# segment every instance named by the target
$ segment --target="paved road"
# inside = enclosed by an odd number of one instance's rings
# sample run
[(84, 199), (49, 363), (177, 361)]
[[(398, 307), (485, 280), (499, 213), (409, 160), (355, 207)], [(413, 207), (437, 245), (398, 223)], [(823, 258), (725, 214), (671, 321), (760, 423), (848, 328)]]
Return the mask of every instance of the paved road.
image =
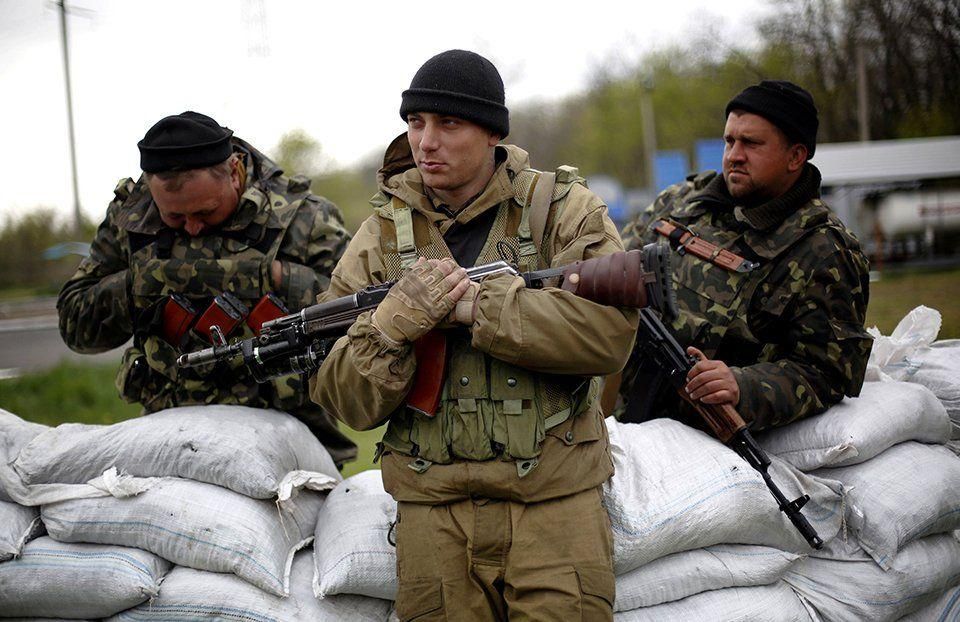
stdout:
[(24, 373), (46, 369), (65, 359), (74, 361), (100, 364), (118, 362), (123, 348), (95, 355), (83, 355), (70, 351), (63, 342), (58, 332), (56, 316), (45, 315), (37, 317), (0, 321), (0, 378), (13, 377)]

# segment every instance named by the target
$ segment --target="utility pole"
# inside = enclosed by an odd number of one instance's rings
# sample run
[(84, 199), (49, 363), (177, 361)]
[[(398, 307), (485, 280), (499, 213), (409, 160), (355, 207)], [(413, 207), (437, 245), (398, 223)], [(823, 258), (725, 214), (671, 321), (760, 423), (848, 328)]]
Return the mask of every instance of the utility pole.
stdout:
[(865, 52), (865, 45), (862, 43), (858, 43), (856, 49), (857, 85), (858, 107), (858, 121), (860, 141), (865, 142), (870, 141), (869, 114), (869, 108), (866, 65)]
[(647, 181), (650, 191), (656, 191), (655, 186), (656, 182), (654, 170), (657, 144), (655, 129), (654, 111), (652, 97), (654, 82), (652, 73), (646, 73), (641, 79), (641, 95), (640, 100), (644, 155), (647, 166)]
[(79, 198), (74, 126), (68, 43), (67, 25), (65, 0), (57, 0), (60, 14), (61, 34), (63, 54), (68, 123), (70, 159), (71, 164), (72, 184), (74, 204), (74, 222), (75, 230), (79, 235), (82, 222), (80, 200)]

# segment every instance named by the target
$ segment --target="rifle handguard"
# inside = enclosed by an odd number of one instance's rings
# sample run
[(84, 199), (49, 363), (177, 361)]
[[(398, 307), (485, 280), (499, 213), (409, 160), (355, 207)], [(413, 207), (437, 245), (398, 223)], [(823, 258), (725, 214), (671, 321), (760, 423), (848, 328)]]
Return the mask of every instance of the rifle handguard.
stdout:
[(676, 315), (675, 295), (672, 286), (669, 249), (656, 244), (648, 244), (640, 250), (615, 253), (570, 265), (564, 270), (561, 288), (596, 303), (613, 306), (636, 308), (651, 306), (670, 319)]

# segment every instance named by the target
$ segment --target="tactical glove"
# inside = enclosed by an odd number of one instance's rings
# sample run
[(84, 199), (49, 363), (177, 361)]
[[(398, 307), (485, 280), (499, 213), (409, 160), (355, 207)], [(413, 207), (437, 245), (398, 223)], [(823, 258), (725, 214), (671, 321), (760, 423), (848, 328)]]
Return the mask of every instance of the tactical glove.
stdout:
[(465, 293), (459, 299), (456, 303), (453, 309), (446, 318), (446, 322), (453, 324), (461, 324), (469, 327), (473, 325), (476, 315), (477, 296), (479, 295), (480, 284), (471, 281)]
[(470, 283), (465, 271), (451, 259), (425, 261), (421, 258), (389, 291), (372, 316), (372, 323), (386, 338), (394, 342), (403, 343), (413, 342), (434, 327), (449, 314)]

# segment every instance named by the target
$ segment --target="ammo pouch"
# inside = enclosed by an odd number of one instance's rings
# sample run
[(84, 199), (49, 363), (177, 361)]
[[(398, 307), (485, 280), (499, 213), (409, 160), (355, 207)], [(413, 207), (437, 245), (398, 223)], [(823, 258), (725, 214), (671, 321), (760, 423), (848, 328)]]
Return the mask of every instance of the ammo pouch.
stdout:
[(509, 461), (538, 458), (547, 430), (589, 409), (589, 395), (596, 392), (596, 384), (582, 377), (540, 374), (515, 366), (471, 348), (469, 340), (451, 337), (447, 374), (438, 411), (433, 418), (405, 408), (391, 417), (383, 441), (386, 450), (421, 458), (419, 462), (447, 464), (457, 459), (482, 461), (497, 458)]

